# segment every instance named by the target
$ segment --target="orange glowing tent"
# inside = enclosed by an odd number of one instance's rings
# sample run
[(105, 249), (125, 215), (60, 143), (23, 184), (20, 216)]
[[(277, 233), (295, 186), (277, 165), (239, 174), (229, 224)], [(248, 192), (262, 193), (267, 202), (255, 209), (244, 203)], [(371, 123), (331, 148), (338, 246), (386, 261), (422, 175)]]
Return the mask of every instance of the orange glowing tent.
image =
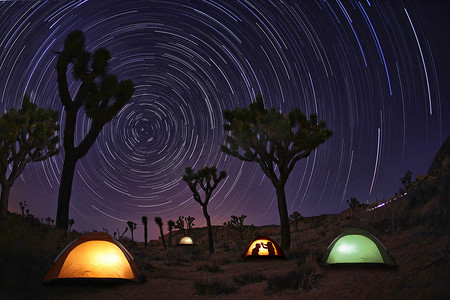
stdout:
[(55, 260), (43, 281), (43, 285), (58, 279), (108, 279), (129, 280), (142, 282), (143, 278), (130, 253), (117, 241), (112, 238), (109, 234), (102, 232), (92, 232), (80, 236), (62, 250)]
[(264, 236), (259, 236), (253, 240), (247, 247), (242, 256), (245, 258), (261, 258), (265, 257), (267, 258), (271, 257), (276, 258), (284, 258), (285, 256), (282, 250), (277, 243), (268, 237)]

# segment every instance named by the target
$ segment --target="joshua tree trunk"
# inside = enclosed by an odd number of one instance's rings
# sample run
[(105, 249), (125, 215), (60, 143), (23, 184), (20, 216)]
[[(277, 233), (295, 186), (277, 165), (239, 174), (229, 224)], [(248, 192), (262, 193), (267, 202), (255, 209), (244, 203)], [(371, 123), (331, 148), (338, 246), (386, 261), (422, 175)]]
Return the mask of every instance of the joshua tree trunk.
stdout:
[(69, 218), (69, 203), (71, 195), (72, 183), (73, 181), (75, 168), (77, 161), (76, 157), (71, 158), (67, 157), (71, 154), (65, 152), (66, 157), (64, 161), (61, 179), (59, 190), (58, 199), (58, 203), (56, 221), (56, 227), (63, 230), (67, 230), (68, 226)]
[(160, 234), (161, 236), (162, 242), (164, 249), (167, 249), (165, 240), (163, 232), (162, 226), (159, 226), (160, 230)]
[(285, 190), (285, 182), (281, 181), (276, 187), (276, 191), (278, 204), (278, 209), (280, 218), (281, 236), (281, 248), (285, 251), (289, 251), (290, 247), (290, 232), (289, 219), (286, 201)]
[(8, 205), (8, 200), (10, 191), (10, 187), (7, 182), (2, 182), (1, 185), (1, 189), (2, 189), (1, 193), (0, 204), (0, 218), (6, 217)]
[(148, 234), (148, 229), (146, 223), (144, 226), (144, 244), (146, 248), (147, 246), (148, 240), (147, 242)]
[(208, 239), (209, 247), (209, 253), (214, 253), (213, 236), (212, 228), (211, 224), (210, 217), (207, 211), (207, 207), (205, 204), (203, 207), (203, 213), (205, 217), (207, 224)]

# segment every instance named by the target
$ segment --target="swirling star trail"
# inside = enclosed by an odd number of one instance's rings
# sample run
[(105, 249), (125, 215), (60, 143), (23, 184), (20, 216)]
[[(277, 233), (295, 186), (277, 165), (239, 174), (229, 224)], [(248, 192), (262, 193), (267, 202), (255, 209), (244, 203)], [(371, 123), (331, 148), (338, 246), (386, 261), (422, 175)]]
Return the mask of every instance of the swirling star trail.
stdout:
[[(64, 118), (57, 88), (55, 51), (61, 51), (67, 33), (79, 29), (84, 32), (88, 52), (105, 46), (111, 53), (110, 71), (134, 82), (136, 89), (133, 98), (103, 130), (88, 154), (78, 162), (72, 189), (70, 217), (75, 219), (74, 228), (80, 231), (107, 228), (110, 233), (130, 220), (140, 225), (141, 216), (162, 216), (164, 223), (181, 215), (196, 217), (195, 226), (205, 226), (201, 210), (181, 177), (187, 165), (196, 169), (213, 164), (230, 175), (216, 190), (208, 208), (214, 225), (220, 225), (234, 215), (247, 214), (246, 224), (279, 224), (275, 189), (256, 164), (246, 163), (222, 153), (220, 147), (224, 140), (222, 110), (248, 106), (258, 92), (263, 95), (266, 105), (287, 113), (294, 106), (308, 114), (315, 113), (334, 131), (334, 136), (296, 166), (287, 183), (286, 192), (289, 212), (298, 211), (306, 216), (343, 211), (347, 205), (344, 200), (353, 197), (365, 203), (392, 196), (400, 186), (399, 178), (409, 169), (414, 176), (425, 173), (441, 143), (450, 135), (449, 102), (450, 5), (448, 1), (390, 1), (320, 0), (250, 1), (240, 0), (86, 1), (0, 1), (0, 105), (3, 110), (19, 106), (26, 91), (37, 105), (60, 111), (62, 125)], [(40, 218), (56, 217), (57, 196), (64, 155), (63, 151), (56, 156), (41, 163), (29, 164), (11, 189), (9, 210), (18, 212), (18, 202), (26, 200), (31, 212)], [(76, 139), (79, 143), (89, 129), (89, 120), (81, 114), (77, 124)], [(69, 86), (71, 93), (75, 93), (80, 84), (71, 80)], [(156, 226), (150, 226), (151, 238), (157, 238)]]

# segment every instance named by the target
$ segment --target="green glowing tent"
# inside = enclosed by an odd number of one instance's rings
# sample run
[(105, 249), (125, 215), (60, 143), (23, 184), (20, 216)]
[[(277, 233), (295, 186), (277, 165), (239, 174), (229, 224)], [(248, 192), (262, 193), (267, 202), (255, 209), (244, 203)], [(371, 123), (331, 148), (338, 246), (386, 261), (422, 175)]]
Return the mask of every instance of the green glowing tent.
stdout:
[(328, 247), (323, 259), (325, 265), (331, 264), (352, 263), (374, 263), (385, 264), (392, 267), (397, 266), (394, 260), (387, 250), (378, 239), (368, 232), (362, 229), (356, 228), (352, 228), (347, 230), (346, 230), (336, 238), (334, 240)]

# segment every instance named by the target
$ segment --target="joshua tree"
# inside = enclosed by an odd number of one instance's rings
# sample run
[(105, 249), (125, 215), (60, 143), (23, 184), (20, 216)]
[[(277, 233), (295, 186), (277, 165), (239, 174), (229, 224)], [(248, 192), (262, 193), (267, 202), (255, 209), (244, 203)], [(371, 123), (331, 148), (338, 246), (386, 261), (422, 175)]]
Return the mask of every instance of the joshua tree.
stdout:
[(19, 202), (19, 206), (21, 210), (22, 217), (26, 216), (25, 215), (25, 210), (27, 206), (27, 205), (26, 201), (22, 201), (24, 202)]
[(175, 222), (172, 220), (170, 220), (166, 223), (168, 224), (169, 236), (168, 246), (171, 247), (171, 245), (172, 231), (175, 225)]
[(289, 175), (298, 161), (309, 156), (313, 150), (323, 143), (332, 135), (332, 131), (326, 128), (325, 121), (318, 122), (316, 114), (311, 114), (309, 119), (296, 107), (286, 116), (274, 108), (266, 109), (261, 95), (257, 95), (255, 102), (251, 103), (248, 108), (236, 109), (232, 111), (225, 110), (223, 114), (225, 121), (224, 128), (226, 136), (225, 144), (221, 146), (223, 152), (247, 162), (257, 162), (266, 176), (270, 179), (276, 190), (281, 229), (281, 247), (288, 252), (290, 245), (290, 232), (288, 212), (286, 203), (285, 186)]
[(177, 222), (176, 220), (176, 225), (175, 223), (174, 228), (179, 229), (177, 230), (182, 230), (184, 236), (185, 234), (186, 236), (186, 232), (184, 227), (185, 227), (184, 217), (183, 216), (179, 216)]
[(120, 229), (118, 226), (117, 231), (114, 232), (114, 239), (117, 239), (118, 240), (123, 238), (124, 234), (128, 231), (128, 227), (125, 227), (125, 228), (122, 234), (120, 234)]
[(351, 209), (352, 213), (353, 213), (355, 209), (361, 207), (361, 203), (356, 199), (358, 198), (352, 197), (351, 198), (346, 200), (346, 201), (349, 205), (349, 206)]
[(0, 208), (0, 217), (6, 216), (10, 190), (14, 182), (21, 174), (28, 163), (42, 161), (58, 153), (57, 143), (59, 139), (57, 132), (59, 128), (58, 122), (58, 113), (49, 109), (37, 108), (37, 105), (31, 102), (29, 96), (25, 95), (20, 109), (11, 108), (0, 117), (0, 183), (1, 187)]
[(75, 222), (76, 221), (72, 218), (71, 218), (68, 223), (68, 231), (70, 232)]
[(399, 190), (400, 195), (402, 195), (406, 192), (407, 192), (411, 185), (412, 175), (412, 173), (409, 169), (401, 179), (400, 177), (400, 179), (402, 186)]
[(163, 222), (161, 217), (155, 217), (155, 223), (159, 226), (161, 239), (162, 239), (162, 242), (164, 249), (167, 249), (164, 236), (162, 226), (163, 228)]
[(131, 233), (132, 241), (134, 241), (134, 231), (136, 228), (137, 224), (131, 221), (129, 221), (127, 222), (128, 228), (129, 228)]
[[(77, 161), (86, 155), (104, 126), (116, 115), (129, 100), (134, 92), (134, 86), (131, 80), (118, 81), (117, 76), (109, 73), (108, 68), (109, 53), (104, 47), (97, 50), (92, 54), (85, 50), (85, 40), (82, 31), (74, 31), (68, 35), (64, 42), (64, 48), (61, 52), (57, 52), (58, 56), (56, 68), (59, 94), (65, 113), (65, 119), (63, 145), (65, 154), (59, 190), (56, 224), (59, 229), (67, 230), (69, 217), (69, 205), (74, 174)], [(90, 121), (87, 133), (82, 140), (75, 144), (75, 134), (77, 117), (82, 106), (84, 113)], [(69, 91), (67, 76), (69, 65), (72, 71), (73, 79), (81, 84), (74, 94)]]
[(298, 232), (298, 226), (299, 222), (303, 220), (303, 218), (301, 214), (297, 211), (294, 211), (289, 217), (290, 220), (292, 224), (294, 224), (296, 232)]
[(195, 224), (193, 222), (195, 219), (195, 217), (188, 216), (187, 218), (185, 217), (186, 224), (187, 230), (187, 235), (189, 235), (191, 230)]
[(232, 215), (231, 218), (231, 220), (227, 222), (224, 222), (224, 226), (225, 226), (233, 230), (235, 230), (239, 232), (241, 242), (243, 239), (243, 232), (245, 231), (244, 220), (247, 216), (246, 215), (242, 215), (239, 217)]
[(147, 247), (148, 231), (148, 220), (147, 216), (142, 216), (142, 219), (141, 219), (144, 226), (144, 243), (145, 247)]
[[(199, 203), (202, 207), (203, 213), (205, 217), (207, 224), (209, 247), (209, 253), (214, 253), (213, 236), (210, 217), (207, 211), (207, 206), (210, 200), (212, 193), (217, 186), (219, 182), (227, 176), (226, 172), (222, 171), (218, 176), (217, 174), (217, 169), (214, 165), (213, 167), (205, 167), (201, 169), (195, 174), (190, 166), (185, 169), (185, 173), (182, 178), (188, 185), (190, 189), (193, 194), (194, 200)], [(204, 201), (202, 201), (199, 193), (197, 190), (197, 184), (204, 191), (205, 195)]]

